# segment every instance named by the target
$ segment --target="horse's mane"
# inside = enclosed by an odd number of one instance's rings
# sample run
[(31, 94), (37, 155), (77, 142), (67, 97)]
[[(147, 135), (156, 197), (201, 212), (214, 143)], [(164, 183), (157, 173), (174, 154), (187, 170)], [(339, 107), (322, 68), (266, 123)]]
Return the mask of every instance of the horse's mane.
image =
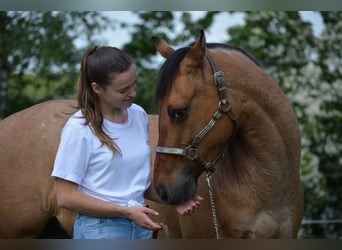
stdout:
[[(156, 91), (155, 98), (158, 103), (163, 100), (165, 96), (168, 92), (174, 79), (178, 72), (180, 62), (185, 56), (190, 49), (194, 42), (193, 42), (186, 46), (178, 49), (171, 54), (166, 60), (161, 67), (158, 74), (157, 81), (157, 86)], [(246, 51), (236, 46), (228, 44), (216, 43), (206, 43), (206, 47), (210, 49), (217, 48), (222, 48), (228, 50), (234, 50), (240, 52), (252, 61), (257, 65), (260, 66), (256, 59)]]
[(222, 48), (228, 50), (235, 50), (240, 52), (247, 57), (252, 61), (258, 66), (260, 67), (260, 65), (259, 63), (254, 56), (253, 56), (245, 50), (237, 46), (229, 44), (215, 43), (208, 43), (207, 42), (206, 47), (210, 49), (215, 48)]

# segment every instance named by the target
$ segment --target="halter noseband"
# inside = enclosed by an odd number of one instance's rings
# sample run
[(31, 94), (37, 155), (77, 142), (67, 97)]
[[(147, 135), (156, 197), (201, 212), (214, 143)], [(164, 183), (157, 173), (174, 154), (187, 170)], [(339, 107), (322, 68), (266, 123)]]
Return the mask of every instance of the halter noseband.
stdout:
[(204, 128), (200, 131), (189, 145), (183, 148), (175, 148), (160, 146), (156, 146), (156, 152), (164, 154), (178, 155), (186, 157), (191, 160), (196, 160), (202, 164), (207, 172), (214, 172), (215, 169), (214, 166), (223, 155), (224, 146), (214, 160), (210, 161), (206, 161), (200, 157), (198, 147), (201, 141), (209, 132), (215, 125), (217, 121), (221, 118), (225, 112), (233, 123), (236, 128), (236, 120), (231, 110), (231, 105), (227, 97), (226, 92), (226, 84), (224, 74), (222, 71), (218, 71), (216, 65), (209, 54), (210, 53), (206, 53), (206, 57), (214, 74), (213, 74), (216, 87), (220, 98), (217, 111), (214, 113), (212, 118)]

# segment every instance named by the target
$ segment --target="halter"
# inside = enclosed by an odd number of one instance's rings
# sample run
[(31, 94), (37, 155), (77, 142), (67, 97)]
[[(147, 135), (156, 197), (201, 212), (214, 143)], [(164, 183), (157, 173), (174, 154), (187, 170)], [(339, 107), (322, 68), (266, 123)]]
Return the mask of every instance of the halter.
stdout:
[(234, 124), (234, 130), (236, 130), (236, 120), (234, 115), (231, 110), (231, 105), (227, 97), (226, 90), (226, 84), (224, 74), (222, 71), (218, 71), (216, 65), (212, 59), (208, 51), (205, 55), (208, 62), (213, 72), (214, 80), (218, 93), (220, 99), (218, 105), (218, 110), (214, 113), (212, 118), (207, 124), (195, 137), (189, 145), (183, 148), (178, 148), (159, 146), (156, 147), (156, 152), (159, 153), (164, 154), (179, 155), (187, 158), (191, 160), (197, 160), (200, 164), (204, 166), (206, 172), (210, 174), (214, 172), (216, 163), (223, 157), (224, 145), (216, 157), (211, 161), (207, 161), (202, 158), (199, 154), (198, 148), (200, 143), (204, 137), (208, 134), (225, 112)]

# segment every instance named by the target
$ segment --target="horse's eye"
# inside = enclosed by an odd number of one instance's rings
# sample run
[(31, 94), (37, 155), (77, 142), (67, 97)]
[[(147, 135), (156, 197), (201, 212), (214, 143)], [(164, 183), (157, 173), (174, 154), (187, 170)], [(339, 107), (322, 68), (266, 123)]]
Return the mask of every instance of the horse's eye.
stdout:
[(185, 108), (181, 108), (183, 109), (175, 109), (169, 110), (169, 117), (170, 117), (172, 121), (177, 122), (181, 121), (185, 119), (187, 113), (187, 109)]

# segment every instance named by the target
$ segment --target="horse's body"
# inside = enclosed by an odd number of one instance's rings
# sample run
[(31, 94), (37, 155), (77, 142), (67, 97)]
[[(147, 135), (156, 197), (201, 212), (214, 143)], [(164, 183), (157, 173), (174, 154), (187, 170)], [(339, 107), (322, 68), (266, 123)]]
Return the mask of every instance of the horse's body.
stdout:
[(69, 115), (62, 112), (72, 112), (71, 104), (76, 104), (72, 102), (53, 101), (37, 105), (12, 115), (0, 122), (0, 139), (1, 143), (0, 152), (0, 198), (1, 202), (0, 211), (1, 216), (0, 233), (0, 238), (11, 238), (38, 237), (51, 218), (56, 216), (66, 230), (71, 234), (71, 226), (73, 222), (73, 213), (70, 218), (68, 211), (57, 208), (53, 182), (50, 177), (54, 159), (57, 149), (61, 130)]
[[(158, 38), (153, 39), (160, 54), (167, 59), (160, 69), (157, 91), (160, 103), (159, 122), (159, 139), (154, 168), (154, 183), (157, 191), (163, 200), (171, 204), (181, 202), (197, 194), (205, 197), (199, 210), (189, 217), (179, 218), (183, 238), (214, 238), (216, 233), (222, 238), (296, 238), (303, 214), (303, 193), (299, 173), (301, 152), (300, 133), (296, 118), (289, 102), (275, 81), (248, 56), (240, 50), (216, 44), (206, 44), (203, 31), (201, 37), (191, 46), (182, 48), (175, 51), (164, 41)], [(205, 179), (205, 170), (211, 175), (211, 183), (217, 219), (218, 229), (215, 233), (211, 212), (210, 199)], [(223, 72), (225, 77), (219, 74), (216, 88), (213, 73), (217, 70)]]
[[(59, 142), (61, 130), (69, 116), (76, 110), (72, 107), (77, 103), (70, 100), (56, 100), (39, 104), (12, 115), (0, 122), (0, 202), (0, 238), (25, 238), (44, 237), (51, 238), (71, 236), (75, 213), (57, 207), (54, 187), (54, 183), (50, 176), (52, 171), (55, 156)], [(172, 237), (181, 237), (177, 226), (178, 220), (174, 218), (175, 210), (171, 207), (150, 202), (151, 205), (161, 213), (160, 221), (168, 224), (173, 229), (169, 231)], [(157, 124), (158, 116), (149, 115), (151, 145), (155, 147), (158, 137)], [(60, 226), (65, 230), (66, 234), (62, 234), (55, 219), (59, 222)], [(51, 220), (53, 222), (47, 229), (46, 227)]]

